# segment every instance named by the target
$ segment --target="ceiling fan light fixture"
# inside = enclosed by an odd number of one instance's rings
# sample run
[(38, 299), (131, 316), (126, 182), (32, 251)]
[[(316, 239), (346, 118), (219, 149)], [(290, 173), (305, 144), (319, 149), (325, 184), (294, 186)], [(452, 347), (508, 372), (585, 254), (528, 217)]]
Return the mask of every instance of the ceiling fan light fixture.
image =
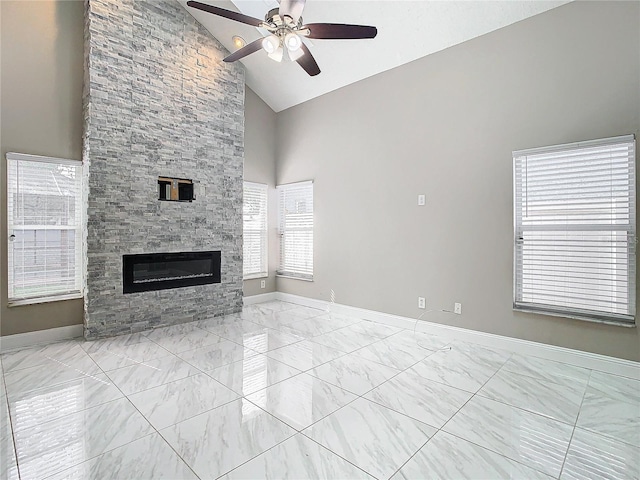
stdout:
[(278, 48), (273, 52), (268, 54), (269, 58), (277, 62), (281, 62), (283, 58), (284, 54), (284, 50), (282, 46), (278, 46)]
[(235, 47), (239, 49), (245, 46), (246, 45), (246, 41), (241, 37), (237, 35), (236, 35), (232, 37), (232, 40)]
[(280, 42), (279, 38), (275, 35), (269, 35), (262, 40), (262, 47), (270, 56), (276, 52), (280, 48)]
[(284, 42), (289, 52), (294, 52), (300, 49), (302, 45), (302, 39), (295, 33), (291, 32), (286, 34), (284, 38)]

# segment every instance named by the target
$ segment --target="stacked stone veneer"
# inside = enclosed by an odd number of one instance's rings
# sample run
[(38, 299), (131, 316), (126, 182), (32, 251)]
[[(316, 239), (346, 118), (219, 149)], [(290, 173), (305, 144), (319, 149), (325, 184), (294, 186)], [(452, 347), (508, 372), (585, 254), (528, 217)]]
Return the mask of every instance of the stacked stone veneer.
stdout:
[[(85, 50), (86, 72), (84, 98), (85, 121), (84, 158), (86, 167), (87, 207), (85, 337), (96, 338), (140, 331), (162, 325), (169, 325), (240, 311), (242, 303), (242, 206), (244, 107), (244, 71), (242, 65), (222, 63), (227, 51), (175, 0), (89, 0), (86, 5), (85, 28)], [(222, 250), (222, 283), (124, 295), (122, 284), (122, 255), (126, 254)], [(191, 203), (158, 201), (158, 176), (194, 179), (196, 200)]]

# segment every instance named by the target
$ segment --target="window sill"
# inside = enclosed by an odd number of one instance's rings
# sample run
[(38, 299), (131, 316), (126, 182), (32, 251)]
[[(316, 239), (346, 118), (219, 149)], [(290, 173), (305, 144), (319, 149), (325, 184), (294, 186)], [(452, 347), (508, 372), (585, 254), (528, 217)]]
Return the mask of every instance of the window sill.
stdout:
[(265, 278), (267, 278), (270, 276), (266, 273), (262, 273), (258, 274), (255, 274), (244, 277), (243, 278), (244, 281), (249, 280)]
[(637, 324), (633, 322), (618, 321), (613, 319), (598, 319), (577, 314), (538, 310), (539, 309), (513, 306), (513, 310), (517, 312), (540, 314), (541, 315), (573, 319), (592, 323), (609, 325), (614, 326), (628, 328), (636, 328)]
[(72, 293), (74, 294), (58, 295), (54, 296), (24, 299), (9, 300), (8, 307), (13, 307), (29, 305), (36, 304), (46, 303), (76, 299), (80, 299), (84, 297), (82, 293)]
[(276, 277), (291, 279), (304, 281), (309, 282), (313, 282), (313, 277), (309, 278), (300, 277), (291, 275), (283, 274), (276, 274)]

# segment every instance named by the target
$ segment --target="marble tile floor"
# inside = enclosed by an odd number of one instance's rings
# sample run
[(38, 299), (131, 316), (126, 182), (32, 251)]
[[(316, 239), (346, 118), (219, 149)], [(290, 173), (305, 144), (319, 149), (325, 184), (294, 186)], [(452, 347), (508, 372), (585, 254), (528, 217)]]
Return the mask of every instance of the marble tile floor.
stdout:
[(247, 307), (239, 314), (92, 342), (68, 341), (5, 353), (1, 356), (0, 409), (0, 479), (307, 479), (640, 479), (640, 382), (632, 379), (371, 322), (283, 302), (271, 302)]

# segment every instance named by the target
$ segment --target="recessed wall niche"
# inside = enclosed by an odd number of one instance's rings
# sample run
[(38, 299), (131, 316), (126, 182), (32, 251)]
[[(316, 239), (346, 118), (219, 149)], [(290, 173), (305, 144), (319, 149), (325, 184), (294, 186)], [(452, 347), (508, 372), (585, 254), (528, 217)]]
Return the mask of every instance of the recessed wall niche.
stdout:
[(195, 200), (194, 189), (194, 182), (190, 179), (175, 178), (163, 177), (159, 177), (158, 180), (159, 200), (164, 201), (172, 201), (191, 202)]

